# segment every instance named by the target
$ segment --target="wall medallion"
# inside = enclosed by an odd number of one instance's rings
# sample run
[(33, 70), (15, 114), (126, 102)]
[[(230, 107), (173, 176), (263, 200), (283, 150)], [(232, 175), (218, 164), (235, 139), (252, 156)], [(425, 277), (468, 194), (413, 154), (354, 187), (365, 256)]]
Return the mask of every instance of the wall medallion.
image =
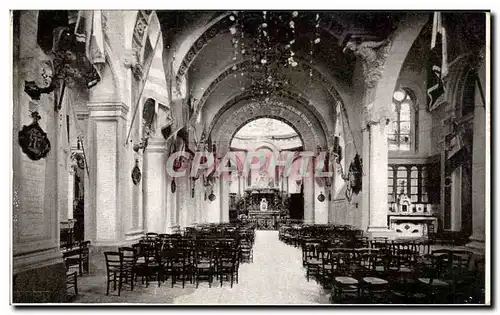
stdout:
[(31, 116), (33, 118), (33, 122), (29, 126), (24, 125), (21, 131), (19, 131), (18, 140), (23, 152), (32, 160), (39, 160), (46, 157), (51, 148), (49, 139), (48, 139), (46, 134), (39, 125), (38, 122), (41, 118), (37, 112), (33, 112)]
[(136, 158), (136, 162), (134, 167), (132, 171), (132, 180), (134, 184), (134, 185), (138, 185), (140, 183), (142, 174), (141, 173), (139, 166), (138, 158), (137, 160)]

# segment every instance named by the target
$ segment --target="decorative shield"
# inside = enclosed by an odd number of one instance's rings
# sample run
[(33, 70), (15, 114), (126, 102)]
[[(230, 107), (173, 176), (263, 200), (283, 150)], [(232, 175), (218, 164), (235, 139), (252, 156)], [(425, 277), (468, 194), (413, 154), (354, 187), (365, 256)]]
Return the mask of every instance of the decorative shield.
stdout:
[(50, 142), (46, 134), (39, 125), (38, 122), (41, 118), (37, 112), (32, 113), (33, 122), (27, 126), (23, 126), (22, 130), (18, 133), (18, 140), (23, 152), (32, 160), (39, 160), (46, 157), (51, 148)]
[(141, 172), (138, 164), (138, 160), (136, 160), (136, 163), (132, 171), (132, 180), (134, 184), (134, 185), (138, 185), (140, 183), (141, 179)]

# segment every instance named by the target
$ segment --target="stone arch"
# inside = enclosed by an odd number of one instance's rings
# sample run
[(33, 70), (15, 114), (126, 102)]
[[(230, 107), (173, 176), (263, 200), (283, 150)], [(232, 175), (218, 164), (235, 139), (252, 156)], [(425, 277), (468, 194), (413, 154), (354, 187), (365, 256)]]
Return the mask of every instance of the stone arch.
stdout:
[(374, 92), (365, 105), (373, 104), (369, 117), (364, 117), (377, 123), (382, 119), (386, 119), (390, 111), (390, 104), (392, 104), (392, 97), (398, 81), (401, 70), (408, 53), (429, 20), (430, 14), (408, 14), (399, 24), (392, 37), (392, 42), (386, 57), (384, 67), (383, 74), (375, 88)]
[[(345, 91), (341, 92), (338, 91), (338, 82), (326, 73), (311, 65), (307, 58), (296, 57), (295, 59), (298, 63), (299, 67), (306, 71), (312, 70), (314, 80), (317, 80), (322, 85), (333, 100), (333, 103), (341, 102), (344, 107), (345, 103), (341, 94), (346, 94)], [(205, 90), (201, 98), (196, 102), (193, 117), (197, 117), (198, 114), (202, 109), (205, 103), (212, 93), (212, 92), (216, 90), (217, 86), (221, 83), (228, 77), (236, 73), (249, 69), (253, 66), (253, 62), (250, 59), (231, 64), (217, 76)], [(334, 120), (336, 117), (329, 117)]]
[(407, 77), (399, 79), (395, 90), (400, 89), (405, 89), (406, 92), (410, 94), (411, 97), (415, 104), (415, 111), (423, 107), (421, 106), (426, 106), (426, 92), (422, 88), (422, 86), (418, 82)]
[(482, 61), (480, 57), (475, 57), (471, 52), (460, 56), (452, 63), (449, 66), (448, 75), (444, 78), (445, 88), (445, 92), (443, 102), (447, 106), (452, 106), (454, 107), (449, 109), (455, 111), (462, 107), (463, 99), (463, 95), (466, 85), (467, 78), (470, 72), (477, 69)]
[(124, 48), (127, 49), (132, 49), (133, 35), (135, 25), (139, 11), (137, 10), (131, 10), (129, 11), (125, 11), (123, 12), (124, 18)]
[[(286, 90), (278, 90), (275, 97), (271, 97), (268, 99), (275, 99), (291, 101), (298, 106), (295, 106), (294, 110), (301, 113), (303, 116), (307, 112), (309, 112), (309, 120), (316, 119), (319, 123), (316, 129), (319, 133), (324, 135), (326, 139), (326, 144), (329, 148), (332, 144), (332, 139), (328, 135), (327, 131), (328, 131), (327, 125), (325, 121), (314, 106), (310, 104), (307, 100), (293, 92)], [(219, 121), (219, 120), (222, 115), (233, 108), (234, 106), (243, 101), (252, 100), (267, 103), (266, 99), (267, 97), (261, 95), (255, 92), (256, 93), (242, 93), (229, 100), (218, 112), (213, 119), (208, 129), (209, 133)], [(299, 105), (304, 107), (307, 111), (298, 109)], [(303, 145), (305, 140), (301, 138)], [(288, 123), (293, 128), (293, 124)]]
[(116, 93), (115, 92), (115, 96), (120, 99), (119, 100), (123, 102), (124, 92), (124, 86), (122, 81), (125, 77), (123, 72), (123, 68), (121, 65), (120, 59), (114, 53), (108, 41), (107, 40), (107, 36), (105, 36), (104, 45), (105, 57), (110, 70), (112, 75)]
[(254, 119), (267, 117), (281, 120), (294, 128), (304, 144), (304, 149), (314, 151), (318, 146), (325, 147), (327, 142), (326, 136), (312, 123), (308, 117), (293, 107), (279, 102), (270, 103), (254, 103), (250, 105), (246, 104), (225, 112), (220, 116), (215, 124), (209, 131), (212, 135), (212, 139), (214, 139), (219, 146), (218, 152), (222, 154), (228, 151), (231, 141), (238, 130), (243, 126)]
[(265, 141), (262, 141), (262, 144), (256, 147), (255, 149), (256, 151), (260, 149), (267, 149), (274, 153), (275, 154), (279, 153), (279, 148), (273, 144), (269, 142)]

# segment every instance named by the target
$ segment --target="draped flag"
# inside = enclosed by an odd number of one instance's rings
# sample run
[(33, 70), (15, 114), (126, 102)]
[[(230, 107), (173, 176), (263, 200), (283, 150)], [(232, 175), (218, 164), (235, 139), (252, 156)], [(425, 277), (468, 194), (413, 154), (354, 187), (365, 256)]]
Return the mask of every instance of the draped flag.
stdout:
[[(54, 68), (57, 75), (57, 79), (63, 79), (66, 81), (82, 81), (87, 88), (91, 88), (101, 81), (101, 76), (97, 64), (105, 64), (103, 31), (102, 30), (101, 11), (69, 11), (68, 18), (69, 27), (60, 27), (55, 30), (53, 52), (55, 56), (54, 61)], [(74, 24), (74, 31), (72, 28)]]
[(337, 116), (335, 130), (337, 135), (334, 139), (334, 144), (333, 151), (334, 155), (333, 158), (337, 161), (335, 162), (340, 163), (343, 159), (343, 148), (345, 147), (345, 143), (344, 139), (345, 135), (345, 131), (343, 119), (343, 115), (340, 102), (337, 105), (337, 110), (336, 108)]
[(160, 129), (162, 134), (165, 139), (168, 139), (172, 133), (172, 130), (173, 120), (170, 108), (162, 104), (158, 104), (158, 121), (160, 124)]
[(434, 12), (433, 23), (431, 46), (428, 62), (427, 71), (427, 105), (430, 112), (440, 105), (439, 98), (443, 96), (445, 91), (443, 79), (446, 75), (448, 70), (447, 57), (447, 47), (446, 30), (442, 22), (442, 17), (440, 12)]

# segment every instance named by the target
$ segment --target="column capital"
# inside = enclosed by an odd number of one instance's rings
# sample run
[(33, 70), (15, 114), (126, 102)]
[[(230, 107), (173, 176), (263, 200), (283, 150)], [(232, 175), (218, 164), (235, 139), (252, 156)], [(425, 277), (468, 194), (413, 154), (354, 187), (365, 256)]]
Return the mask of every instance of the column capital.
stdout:
[(373, 103), (371, 103), (365, 106), (363, 125), (363, 129), (361, 130), (367, 130), (371, 128), (376, 125), (384, 126), (384, 127), (388, 125), (390, 121), (389, 114), (388, 116), (388, 111), (384, 108), (379, 109), (375, 111)]
[(167, 148), (166, 145), (166, 140), (162, 137), (154, 136), (150, 138), (149, 137), (147, 145), (146, 152), (147, 153), (166, 153)]
[(360, 57), (362, 64), (366, 88), (375, 88), (383, 73), (384, 65), (391, 47), (391, 41), (387, 39), (379, 42), (370, 41), (358, 42), (350, 39), (343, 51), (350, 50), (358, 57)]
[(92, 118), (117, 118), (119, 117), (125, 119), (129, 110), (125, 103), (119, 102), (105, 101), (107, 102), (88, 102), (87, 104), (89, 111), (89, 116)]
[(138, 49), (132, 48), (130, 49), (126, 49), (124, 52), (124, 65), (132, 70), (132, 72), (137, 79), (141, 79), (143, 74), (143, 68), (140, 62)]

